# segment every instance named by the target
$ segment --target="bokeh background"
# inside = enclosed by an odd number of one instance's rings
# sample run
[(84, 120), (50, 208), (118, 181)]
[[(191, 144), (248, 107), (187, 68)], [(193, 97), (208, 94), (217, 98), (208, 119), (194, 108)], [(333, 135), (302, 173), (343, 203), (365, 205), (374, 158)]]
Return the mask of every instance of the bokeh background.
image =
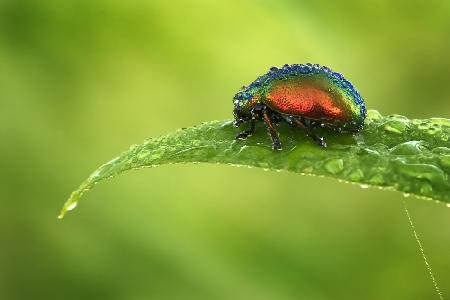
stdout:
[[(102, 184), (86, 196), (76, 210), (61, 221), (55, 217), (66, 198), (90, 172), (134, 143), (207, 120), (231, 118), (233, 93), (275, 64), (312, 62), (327, 65), (345, 74), (358, 88), (369, 106), (384, 114), (399, 113), (412, 118), (450, 117), (450, 1), (326, 1), (262, 0), (245, 1), (39, 0), (0, 0), (0, 299), (259, 299), (311, 299), (437, 299), (402, 207), (403, 194), (340, 184), (336, 180), (213, 165), (174, 165), (129, 173)], [(445, 295), (450, 296), (450, 209), (429, 201), (406, 199), (436, 276)]]

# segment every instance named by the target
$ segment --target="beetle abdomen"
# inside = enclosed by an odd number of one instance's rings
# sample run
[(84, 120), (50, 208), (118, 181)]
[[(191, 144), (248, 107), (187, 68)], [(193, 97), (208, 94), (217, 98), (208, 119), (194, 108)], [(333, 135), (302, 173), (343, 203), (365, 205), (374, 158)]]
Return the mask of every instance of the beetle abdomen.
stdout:
[(266, 92), (263, 102), (276, 111), (280, 113), (320, 120), (339, 120), (339, 122), (345, 123), (351, 120), (354, 114), (351, 103), (345, 98), (345, 94), (334, 88), (326, 82), (316, 81), (316, 78), (299, 78), (295, 77), (291, 79), (273, 82)]
[(362, 125), (366, 114), (366, 110), (364, 102), (359, 94), (352, 84), (344, 78), (341, 74), (332, 72), (329, 68), (317, 65), (308, 65), (286, 65), (281, 69), (273, 68), (266, 74), (260, 77), (253, 83), (249, 87), (256, 84), (260, 86), (258, 95), (261, 101), (273, 110), (282, 114), (293, 116), (299, 116), (313, 120), (317, 120), (340, 129), (350, 131), (357, 131)]

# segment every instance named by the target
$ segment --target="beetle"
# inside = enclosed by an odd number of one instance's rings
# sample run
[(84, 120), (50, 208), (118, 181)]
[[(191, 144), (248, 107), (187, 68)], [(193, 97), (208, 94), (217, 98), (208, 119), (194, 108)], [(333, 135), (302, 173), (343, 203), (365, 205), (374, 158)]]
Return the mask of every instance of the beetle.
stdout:
[(273, 67), (265, 74), (259, 77), (248, 86), (243, 86), (233, 99), (234, 107), (234, 126), (238, 127), (243, 124), (249, 123), (249, 128), (237, 134), (235, 139), (245, 139), (255, 133), (256, 121), (264, 121), (272, 141), (272, 148), (277, 151), (282, 149), (280, 138), (274, 124), (282, 121), (298, 128), (302, 128), (313, 141), (323, 148), (327, 146), (325, 140), (314, 132), (314, 128), (321, 127), (331, 131), (350, 133), (356, 133), (362, 129), (366, 115), (366, 107), (364, 101), (354, 86), (339, 73), (333, 72), (330, 68), (316, 64), (285, 64), (282, 68)]

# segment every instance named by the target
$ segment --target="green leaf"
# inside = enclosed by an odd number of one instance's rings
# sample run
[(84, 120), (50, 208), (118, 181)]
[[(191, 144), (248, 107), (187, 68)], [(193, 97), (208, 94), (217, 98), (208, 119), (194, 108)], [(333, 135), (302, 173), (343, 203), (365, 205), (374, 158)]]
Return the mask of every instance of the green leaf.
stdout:
[(280, 124), (278, 128), (283, 145), (283, 151), (273, 151), (271, 141), (267, 134), (263, 124), (258, 124), (256, 133), (244, 141), (234, 139), (238, 129), (234, 128), (231, 121), (213, 121), (185, 129), (181, 129), (163, 136), (149, 139), (140, 145), (132, 145), (129, 150), (97, 169), (70, 197), (62, 209), (59, 218), (64, 217), (65, 213), (75, 207), (83, 194), (103, 179), (111, 178), (127, 170), (158, 166), (162, 164), (204, 162), (258, 167), (270, 170), (283, 170), (303, 174), (331, 177), (348, 182), (357, 183), (364, 187), (371, 186), (400, 191), (404, 193), (448, 203), (450, 202), (450, 183), (449, 179), (450, 165), (450, 120), (442, 118), (422, 119), (409, 119), (399, 115), (381, 116), (376, 110), (370, 110), (363, 130), (357, 135), (336, 134), (319, 128), (318, 133), (324, 137), (328, 144), (327, 148), (323, 149), (317, 146), (305, 135), (304, 131)]

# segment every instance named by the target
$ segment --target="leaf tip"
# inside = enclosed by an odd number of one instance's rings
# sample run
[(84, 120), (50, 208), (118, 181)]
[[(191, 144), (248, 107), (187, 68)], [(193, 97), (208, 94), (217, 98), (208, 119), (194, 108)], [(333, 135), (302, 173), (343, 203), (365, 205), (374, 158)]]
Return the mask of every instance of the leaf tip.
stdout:
[(67, 212), (72, 210), (77, 207), (79, 196), (77, 192), (73, 192), (71, 196), (66, 202), (60, 212), (57, 218), (62, 220)]

